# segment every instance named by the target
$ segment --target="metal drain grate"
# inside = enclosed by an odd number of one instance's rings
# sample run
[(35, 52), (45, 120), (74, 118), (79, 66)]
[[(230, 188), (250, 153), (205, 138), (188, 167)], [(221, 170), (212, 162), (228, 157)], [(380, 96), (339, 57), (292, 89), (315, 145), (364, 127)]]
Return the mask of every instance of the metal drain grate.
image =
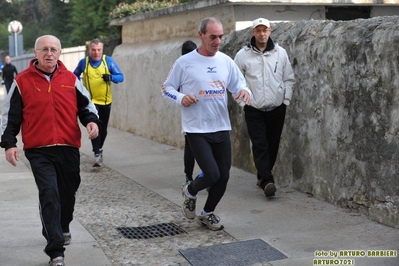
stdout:
[(173, 223), (161, 223), (163, 224), (158, 224), (149, 226), (139, 227), (120, 227), (116, 228), (125, 238), (132, 239), (148, 239), (152, 238), (168, 236), (172, 236), (184, 233), (186, 233), (185, 231)]
[(185, 250), (180, 250), (180, 252), (189, 262), (192, 266), (244, 266), (262, 263), (261, 264), (271, 261), (286, 259), (288, 257), (259, 238), (254, 240), (250, 240), (217, 245), (194, 248), (190, 248)]

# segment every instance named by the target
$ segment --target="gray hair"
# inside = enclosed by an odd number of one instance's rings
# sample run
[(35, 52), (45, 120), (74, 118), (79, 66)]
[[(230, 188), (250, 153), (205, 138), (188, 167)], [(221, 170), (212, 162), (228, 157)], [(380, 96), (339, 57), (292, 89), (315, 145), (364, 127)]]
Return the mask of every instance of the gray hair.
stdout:
[(96, 39), (91, 40), (89, 44), (89, 46), (93, 44), (97, 45), (101, 43), (102, 45), (103, 43), (100, 39), (96, 38)]
[(206, 32), (208, 24), (213, 23), (217, 23), (221, 25), (222, 25), (221, 21), (218, 19), (214, 17), (208, 17), (204, 19), (200, 22), (199, 30), (204, 34), (206, 34)]

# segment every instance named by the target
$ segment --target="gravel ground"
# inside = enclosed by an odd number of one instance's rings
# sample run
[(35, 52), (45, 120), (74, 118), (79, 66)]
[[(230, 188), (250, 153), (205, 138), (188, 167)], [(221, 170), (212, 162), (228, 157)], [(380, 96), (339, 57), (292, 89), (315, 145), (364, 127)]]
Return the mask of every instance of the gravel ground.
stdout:
[[(75, 209), (75, 218), (91, 233), (113, 265), (190, 265), (186, 259), (180, 254), (179, 250), (226, 243), (235, 242), (234, 238), (224, 231), (212, 231), (200, 226), (195, 222), (184, 217), (180, 207), (134, 181), (103, 165), (100, 169), (91, 167), (91, 158), (81, 153), (81, 174), (82, 182), (78, 191)], [(163, 223), (174, 223), (186, 232), (178, 235), (152, 238), (148, 239), (128, 239), (117, 231), (116, 227), (138, 227), (155, 225)]]

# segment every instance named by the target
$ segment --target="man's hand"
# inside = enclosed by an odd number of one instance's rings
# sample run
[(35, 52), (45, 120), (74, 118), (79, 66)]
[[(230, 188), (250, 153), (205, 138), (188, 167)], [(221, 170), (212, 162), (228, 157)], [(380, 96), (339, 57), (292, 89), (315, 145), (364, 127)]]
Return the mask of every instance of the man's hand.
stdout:
[(89, 135), (89, 139), (95, 139), (98, 135), (99, 131), (98, 126), (96, 123), (92, 122), (91, 122), (87, 124), (86, 128)]
[(18, 149), (17, 147), (13, 147), (8, 149), (5, 151), (6, 160), (11, 164), (14, 166), (16, 166), (18, 159), (19, 161), (19, 156)]
[(182, 101), (181, 102), (184, 107), (188, 107), (192, 105), (193, 104), (197, 103), (200, 100), (198, 99), (194, 96), (190, 94), (186, 94), (182, 99)]
[(110, 74), (103, 74), (102, 77), (105, 82), (108, 82), (112, 80), (112, 79)]
[(251, 101), (250, 95), (247, 90), (242, 89), (236, 96), (235, 99), (238, 100), (242, 100), (245, 104), (246, 105), (250, 105)]

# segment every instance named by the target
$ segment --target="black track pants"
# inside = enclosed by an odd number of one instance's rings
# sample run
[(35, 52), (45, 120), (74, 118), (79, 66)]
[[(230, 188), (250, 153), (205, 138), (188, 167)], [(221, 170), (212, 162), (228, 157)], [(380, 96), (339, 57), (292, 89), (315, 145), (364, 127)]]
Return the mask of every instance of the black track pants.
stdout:
[(53, 147), (39, 148), (26, 150), (25, 154), (30, 163), (37, 187), (39, 192), (40, 214), (43, 228), (42, 233), (47, 240), (47, 244), (44, 251), (49, 255), (51, 259), (60, 256), (64, 256), (64, 241), (63, 232), (69, 232), (69, 225), (73, 218), (73, 214), (75, 202), (75, 194), (80, 184), (80, 156), (78, 148), (66, 146), (55, 146)]

